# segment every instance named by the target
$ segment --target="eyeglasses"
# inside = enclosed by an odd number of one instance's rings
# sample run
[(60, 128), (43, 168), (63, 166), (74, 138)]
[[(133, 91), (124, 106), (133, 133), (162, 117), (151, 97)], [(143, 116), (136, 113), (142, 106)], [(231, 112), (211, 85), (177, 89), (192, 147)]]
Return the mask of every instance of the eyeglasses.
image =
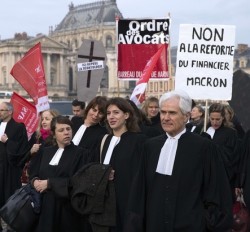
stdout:
[(6, 110), (2, 109), (1, 108), (0, 112), (8, 111), (10, 110), (8, 110), (4, 109)]

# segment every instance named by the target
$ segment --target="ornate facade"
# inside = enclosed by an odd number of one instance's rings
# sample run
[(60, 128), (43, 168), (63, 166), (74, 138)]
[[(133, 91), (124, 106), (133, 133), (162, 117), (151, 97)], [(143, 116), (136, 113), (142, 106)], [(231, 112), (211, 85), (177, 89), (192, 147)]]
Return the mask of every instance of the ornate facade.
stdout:
[[(50, 98), (70, 99), (75, 97), (77, 93), (77, 87), (76, 82), (77, 78), (76, 63), (77, 52), (84, 39), (92, 39), (102, 41), (106, 50), (107, 62), (104, 74), (100, 86), (98, 94), (105, 95), (109, 97), (116, 96), (126, 97), (130, 95), (136, 82), (118, 81), (116, 75), (117, 71), (116, 42), (116, 17), (123, 18), (122, 14), (118, 8), (115, 0), (102, 0), (91, 3), (75, 6), (71, 3), (69, 6), (69, 11), (59, 24), (55, 28), (50, 27), (48, 35), (39, 34), (34, 37), (30, 37), (25, 33), (16, 33), (14, 37), (10, 39), (0, 40), (0, 91), (14, 91), (23, 96), (28, 95), (9, 73), (16, 62), (22, 58), (29, 49), (39, 42), (41, 42), (48, 92)], [(165, 92), (174, 88), (174, 78), (177, 48), (171, 48), (170, 73), (171, 78), (166, 81), (150, 81), (147, 90), (146, 95), (159, 97)], [(245, 72), (250, 73), (250, 49), (247, 45), (239, 44), (235, 52), (234, 69), (243, 69)]]
[(0, 41), (0, 91), (14, 91), (23, 96), (27, 96), (26, 92), (19, 84), (10, 74), (11, 69), (16, 62), (22, 58), (29, 49), (39, 42), (41, 42), (42, 46), (42, 52), (44, 64), (47, 85), (50, 96), (60, 96), (64, 97), (67, 96), (67, 86), (66, 82), (67, 78), (65, 74), (67, 71), (67, 67), (66, 63), (65, 56), (68, 52), (68, 48), (62, 44), (44, 35), (39, 35), (34, 38), (29, 38), (26, 33), (21, 34), (16, 34), (14, 38), (6, 40)]
[(235, 52), (234, 59), (234, 68), (235, 72), (236, 70), (241, 69), (245, 72), (249, 74), (250, 74), (250, 47), (246, 44), (238, 44), (238, 46)]
[(115, 0), (105, 0), (92, 3), (75, 6), (71, 3), (69, 6), (69, 11), (62, 21), (54, 29), (50, 26), (49, 35), (40, 34), (35, 37), (30, 37), (25, 33), (16, 33), (13, 39), (0, 40), (0, 91), (14, 91), (23, 96), (28, 95), (10, 74), (11, 69), (15, 63), (23, 57), (27, 51), (37, 43), (41, 42), (48, 93), (50, 98), (67, 98), (76, 97), (77, 89), (76, 81), (77, 77), (76, 66), (76, 59), (78, 50), (84, 39), (92, 39), (102, 41), (106, 50), (107, 62), (103, 78), (100, 85), (99, 94), (106, 95), (110, 97), (119, 95), (124, 97), (130, 95), (132, 87), (129, 82), (117, 82), (116, 73), (117, 72), (116, 65), (116, 17), (122, 18), (122, 15), (118, 8)]

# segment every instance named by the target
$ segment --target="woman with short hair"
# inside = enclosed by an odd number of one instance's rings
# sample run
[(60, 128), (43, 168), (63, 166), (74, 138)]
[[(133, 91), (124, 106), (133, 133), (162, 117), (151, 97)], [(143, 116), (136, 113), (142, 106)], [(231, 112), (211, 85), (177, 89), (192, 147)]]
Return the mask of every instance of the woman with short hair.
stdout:
[(37, 232), (56, 232), (54, 231), (66, 232), (70, 231), (75, 232), (81, 232), (80, 223), (81, 217), (72, 207), (70, 201), (70, 196), (69, 179), (85, 164), (85, 153), (83, 148), (76, 146), (71, 142), (72, 138), (72, 124), (69, 118), (62, 116), (55, 116), (51, 122), (51, 132), (55, 141), (55, 145), (40, 149), (37, 155), (32, 158), (30, 168), (30, 179), (32, 184), (36, 191), (41, 193), (42, 200), (41, 201), (41, 211), (38, 222), (34, 231)]

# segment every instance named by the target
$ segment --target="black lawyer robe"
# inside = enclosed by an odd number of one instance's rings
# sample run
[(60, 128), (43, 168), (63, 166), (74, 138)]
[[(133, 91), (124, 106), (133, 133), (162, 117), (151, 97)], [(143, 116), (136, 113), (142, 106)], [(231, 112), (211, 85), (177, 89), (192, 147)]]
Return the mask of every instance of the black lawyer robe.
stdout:
[[(104, 135), (108, 133), (106, 127), (99, 125), (101, 124), (97, 124), (92, 126), (87, 127), (82, 137), (78, 146), (83, 147), (83, 148), (88, 150), (89, 153), (92, 157), (92, 155), (95, 151), (98, 144), (100, 140), (103, 136)], [(77, 130), (73, 132), (75, 134), (79, 128), (77, 128)]]
[(238, 151), (239, 141), (236, 130), (226, 126), (222, 125), (221, 127), (215, 130), (215, 133), (212, 139), (212, 142), (216, 144), (219, 148), (221, 152), (221, 156), (229, 178), (232, 183), (230, 185), (234, 185), (234, 183), (236, 168), (239, 157)]
[(156, 128), (159, 132), (159, 133), (164, 134), (165, 134), (165, 133), (161, 125), (160, 113), (157, 114), (157, 115), (151, 118), (150, 117), (151, 124), (149, 126)]
[[(128, 131), (122, 134), (119, 142), (114, 149), (111, 157), (110, 164), (115, 171), (114, 182), (115, 185), (117, 213), (116, 218), (116, 228), (111, 231), (122, 232), (125, 219), (127, 213), (127, 209), (129, 196), (131, 189), (131, 184), (136, 172), (137, 172), (140, 158), (141, 158), (142, 146), (147, 137), (145, 135)], [(102, 154), (101, 158), (103, 163), (112, 137), (112, 135), (109, 135), (106, 140), (103, 147)], [(100, 151), (100, 146), (97, 150)], [(97, 160), (99, 158), (97, 155)]]
[(238, 182), (236, 185), (236, 187), (244, 188), (243, 189), (244, 200), (249, 211), (250, 213), (250, 130), (248, 130), (245, 135), (241, 144), (240, 151), (240, 160), (238, 166)]
[(59, 146), (44, 147), (35, 157), (31, 159), (30, 172), (30, 180), (36, 177), (42, 180), (49, 179), (49, 189), (42, 194), (42, 204), (40, 217), (35, 232), (42, 232), (80, 232), (81, 230), (81, 224), (80, 226), (81, 217), (72, 207), (70, 201), (70, 186), (69, 179), (85, 164), (85, 154), (83, 149), (71, 143), (70, 145), (65, 147), (61, 158), (58, 165), (53, 166), (49, 164)]
[(21, 187), (21, 175), (23, 166), (19, 164), (21, 160), (24, 156), (28, 149), (28, 143), (27, 132), (24, 123), (19, 123), (11, 119), (6, 126), (5, 132), (7, 135), (8, 139), (6, 143), (2, 143), (0, 140), (0, 207), (4, 205), (7, 200), (15, 191), (17, 189)]
[(180, 137), (174, 163), (173, 172), (171, 176), (157, 173), (156, 170), (161, 149), (167, 139), (166, 135), (159, 136), (148, 140), (145, 144), (141, 166), (133, 184), (129, 206), (129, 214), (125, 230), (127, 232), (138, 232), (142, 231), (151, 232), (199, 232), (206, 231), (206, 224), (210, 224), (211, 231), (223, 232), (228, 230), (232, 223), (232, 203), (230, 186), (221, 160), (216, 148), (210, 141), (190, 132), (186, 132)]

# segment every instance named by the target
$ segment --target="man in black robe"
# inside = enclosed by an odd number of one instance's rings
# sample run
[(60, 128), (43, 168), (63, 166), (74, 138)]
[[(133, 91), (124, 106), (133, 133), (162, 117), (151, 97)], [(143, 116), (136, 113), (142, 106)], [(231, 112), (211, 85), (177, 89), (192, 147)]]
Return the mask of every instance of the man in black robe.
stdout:
[[(9, 197), (15, 192), (15, 190), (21, 187), (21, 175), (23, 166), (20, 162), (22, 158), (28, 149), (28, 143), (27, 132), (24, 124), (16, 122), (12, 117), (13, 112), (13, 108), (11, 104), (6, 102), (0, 103), (0, 122), (1, 120), (0, 129), (0, 208), (4, 205)], [(1, 223), (0, 225), (0, 232), (1, 230)]]
[(126, 224), (125, 232), (137, 232), (141, 231), (154, 232), (192, 232), (215, 231), (221, 232), (226, 231), (231, 227), (232, 221), (232, 201), (230, 193), (230, 188), (224, 167), (215, 146), (208, 140), (196, 134), (186, 131), (185, 126), (188, 120), (191, 109), (191, 100), (186, 93), (179, 91), (173, 91), (163, 95), (160, 100), (160, 105), (161, 123), (166, 134), (150, 139), (145, 143), (142, 164), (133, 184), (133, 191), (130, 197), (130, 210)]
[(77, 100), (78, 99), (74, 99), (72, 102), (72, 112), (74, 116), (71, 119), (71, 120), (73, 124), (73, 131), (77, 131), (77, 130), (83, 123), (83, 118), (85, 107), (85, 102)]

